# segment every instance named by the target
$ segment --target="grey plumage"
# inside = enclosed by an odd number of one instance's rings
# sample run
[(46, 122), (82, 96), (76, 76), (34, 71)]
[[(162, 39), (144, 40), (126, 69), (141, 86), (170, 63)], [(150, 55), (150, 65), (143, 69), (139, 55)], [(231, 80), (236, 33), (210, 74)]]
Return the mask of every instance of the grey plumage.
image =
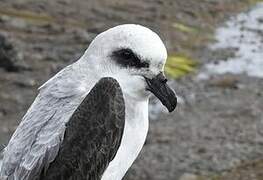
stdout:
[(89, 92), (83, 92), (79, 90), (79, 83), (86, 77), (82, 77), (81, 69), (76, 63), (67, 67), (60, 72), (52, 79), (42, 86), (38, 95), (26, 114), (23, 118), (22, 121), (13, 135), (9, 143), (4, 152), (3, 166), (2, 168), (0, 177), (8, 177), (8, 180), (18, 179), (21, 180), (30, 180), (39, 178), (42, 170), (47, 171), (50, 163), (54, 161), (59, 151), (61, 144), (64, 139), (64, 133), (66, 128), (66, 124), (69, 120), (74, 112)]
[(85, 92), (81, 92), (78, 88), (79, 83), (83, 78), (81, 73), (74, 68), (81, 69), (73, 64), (64, 69), (40, 88), (40, 91), (34, 102), (26, 113), (17, 129), (13, 135), (8, 145), (5, 149), (4, 154), (3, 165), (1, 171), (0, 177), (8, 177), (8, 179), (31, 180), (39, 176), (42, 169), (47, 167), (55, 158), (59, 150), (59, 148), (64, 136), (65, 126), (72, 114), (89, 91)]

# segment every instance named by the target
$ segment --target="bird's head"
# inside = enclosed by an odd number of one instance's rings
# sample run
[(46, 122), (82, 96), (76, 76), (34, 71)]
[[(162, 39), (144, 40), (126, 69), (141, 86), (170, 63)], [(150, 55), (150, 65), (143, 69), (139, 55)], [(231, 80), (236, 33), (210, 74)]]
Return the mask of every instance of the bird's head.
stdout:
[(110, 76), (117, 79), (124, 93), (139, 99), (148, 98), (151, 91), (167, 108), (171, 113), (175, 108), (178, 101), (174, 92), (167, 84), (167, 80), (163, 73), (167, 55), (167, 51), (161, 39), (156, 33), (149, 29), (140, 25), (127, 24), (114, 27), (100, 34), (94, 39), (85, 53), (84, 57), (89, 61), (89, 65), (93, 66), (94, 70), (102, 76)]

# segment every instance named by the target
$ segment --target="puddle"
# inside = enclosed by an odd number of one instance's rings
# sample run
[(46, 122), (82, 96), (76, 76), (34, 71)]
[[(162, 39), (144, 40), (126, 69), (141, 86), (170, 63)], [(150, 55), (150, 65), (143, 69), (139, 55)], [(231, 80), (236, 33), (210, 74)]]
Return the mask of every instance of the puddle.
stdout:
[(248, 12), (242, 13), (232, 18), (226, 22), (225, 26), (218, 28), (216, 31), (215, 37), (218, 42), (214, 44), (210, 47), (214, 52), (218, 49), (235, 49), (235, 56), (227, 59), (226, 61), (218, 59), (217, 63), (210, 63), (205, 65), (198, 76), (199, 79), (207, 79), (212, 75), (229, 73), (234, 74), (245, 74), (249, 76), (263, 78), (263, 3), (260, 3)]

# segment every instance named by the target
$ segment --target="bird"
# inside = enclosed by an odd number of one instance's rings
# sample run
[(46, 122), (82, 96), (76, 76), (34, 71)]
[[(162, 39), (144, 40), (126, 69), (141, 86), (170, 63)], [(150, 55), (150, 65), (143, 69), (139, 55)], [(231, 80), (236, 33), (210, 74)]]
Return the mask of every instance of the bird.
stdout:
[(148, 113), (149, 98), (151, 94), (155, 95), (167, 109), (170, 113), (176, 108), (177, 100), (175, 92), (167, 83), (167, 79), (164, 74), (164, 68), (167, 57), (167, 50), (161, 38), (152, 30), (144, 26), (136, 24), (123, 24), (111, 28), (97, 35), (93, 40), (80, 58), (60, 71), (38, 88), (38, 94), (21, 121), (3, 152), (3, 160), (0, 172), (0, 180), (49, 180), (53, 179), (64, 180), (121, 180), (139, 154), (145, 142), (149, 126)]

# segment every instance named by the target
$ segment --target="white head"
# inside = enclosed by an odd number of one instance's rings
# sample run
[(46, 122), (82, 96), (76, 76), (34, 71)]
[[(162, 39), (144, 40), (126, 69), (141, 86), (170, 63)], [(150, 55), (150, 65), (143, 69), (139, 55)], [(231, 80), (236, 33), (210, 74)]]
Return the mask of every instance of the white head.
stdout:
[(127, 24), (114, 27), (98, 35), (92, 42), (82, 58), (79, 60), (83, 64), (87, 64), (89, 69), (92, 67), (99, 77), (109, 76), (117, 79), (121, 86), (124, 94), (131, 96), (139, 100), (141, 99), (148, 98), (150, 91), (156, 95), (169, 110), (174, 110), (176, 103), (176, 96), (166, 84), (166, 79), (163, 74), (164, 67), (167, 56), (167, 51), (162, 41), (158, 35), (151, 30), (140, 25)]

